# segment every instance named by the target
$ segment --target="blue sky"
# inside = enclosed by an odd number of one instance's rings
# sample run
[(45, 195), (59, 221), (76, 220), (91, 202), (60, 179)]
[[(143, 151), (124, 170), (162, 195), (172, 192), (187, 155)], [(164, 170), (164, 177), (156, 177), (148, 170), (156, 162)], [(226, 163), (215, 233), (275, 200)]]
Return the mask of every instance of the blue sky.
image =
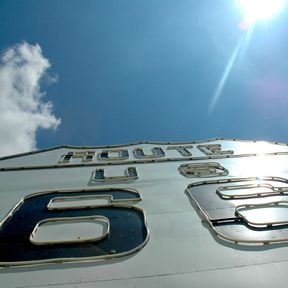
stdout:
[[(51, 67), (47, 70), (50, 77), (59, 79), (49, 86), (47, 75), (41, 80), (41, 91), (46, 92), (42, 100), (53, 102), (53, 115), (62, 121), (56, 129), (36, 129), (36, 147), (41, 148), (65, 144), (82, 145), (93, 145), (132, 142), (142, 140), (177, 141), (202, 140), (214, 137), (226, 137), (269, 140), (287, 142), (288, 128), (288, 67), (287, 63), (288, 39), (288, 17), (287, 8), (272, 19), (256, 22), (249, 41), (247, 35), (250, 31), (238, 29), (243, 15), (236, 0), (87, 0), (83, 1), (65, 0), (33, 0), (26, 1), (0, 0), (0, 47), (2, 54), (14, 45), (25, 42), (40, 46), (44, 57), (49, 60)], [(222, 76), (233, 53), (242, 40), (242, 45), (232, 66), (226, 82), (211, 110), (211, 104)]]

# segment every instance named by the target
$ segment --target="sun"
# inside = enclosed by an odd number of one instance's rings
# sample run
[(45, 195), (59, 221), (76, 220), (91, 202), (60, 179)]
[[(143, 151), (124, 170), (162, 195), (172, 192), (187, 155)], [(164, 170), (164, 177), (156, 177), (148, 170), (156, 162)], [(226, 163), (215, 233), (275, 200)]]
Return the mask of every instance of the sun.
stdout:
[(239, 0), (240, 5), (244, 15), (244, 21), (250, 23), (256, 22), (259, 19), (268, 19), (274, 16), (283, 9), (285, 0)]

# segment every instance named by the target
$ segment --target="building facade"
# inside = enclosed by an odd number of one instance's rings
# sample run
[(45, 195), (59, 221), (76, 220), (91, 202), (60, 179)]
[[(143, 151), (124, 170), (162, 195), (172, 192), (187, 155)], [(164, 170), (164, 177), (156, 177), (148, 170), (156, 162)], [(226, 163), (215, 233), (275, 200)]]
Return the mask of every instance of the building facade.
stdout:
[(143, 142), (134, 144), (99, 147), (85, 147), (65, 146), (0, 158), (0, 212), (1, 216), (0, 243), (0, 271), (1, 287), (181, 287), (242, 286), (270, 287), (274, 285), (284, 287), (285, 272), (288, 268), (288, 148), (287, 144), (229, 139), (212, 139), (207, 141), (183, 143), (161, 143)]

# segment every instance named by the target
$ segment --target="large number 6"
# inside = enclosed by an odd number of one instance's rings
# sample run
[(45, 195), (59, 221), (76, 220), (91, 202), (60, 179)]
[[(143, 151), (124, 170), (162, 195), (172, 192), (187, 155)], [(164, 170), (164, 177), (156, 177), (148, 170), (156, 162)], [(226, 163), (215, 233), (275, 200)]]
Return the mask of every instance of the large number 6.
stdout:
[[(28, 196), (15, 206), (9, 214), (2, 222), (0, 229), (0, 265), (4, 266), (73, 261), (100, 259), (128, 255), (142, 248), (148, 242), (148, 232), (145, 215), (143, 210), (135, 206), (131, 205), (131, 201), (141, 201), (139, 193), (133, 190), (115, 189), (103, 189), (101, 190), (62, 191), (39, 193)], [(86, 221), (89, 222), (102, 223), (104, 228), (102, 235), (91, 237), (61, 240), (61, 237), (53, 240), (47, 240), (45, 241), (37, 239), (37, 231), (49, 224), (58, 223), (61, 228), (61, 223), (72, 223), (79, 222), (81, 228), (81, 223)]]

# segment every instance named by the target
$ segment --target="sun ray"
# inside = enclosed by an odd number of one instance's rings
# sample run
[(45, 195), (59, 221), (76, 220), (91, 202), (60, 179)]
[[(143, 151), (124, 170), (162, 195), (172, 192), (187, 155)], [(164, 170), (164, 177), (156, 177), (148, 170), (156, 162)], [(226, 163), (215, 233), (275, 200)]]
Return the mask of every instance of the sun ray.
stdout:
[(244, 39), (245, 38), (241, 37), (233, 51), (233, 52), (226, 66), (218, 84), (215, 92), (213, 95), (208, 112), (209, 115), (213, 110), (221, 94), (229, 76), (236, 60), (238, 55), (239, 55)]
[(222, 74), (219, 82), (213, 95), (208, 111), (208, 115), (214, 110), (215, 106), (219, 99), (221, 95), (234, 66), (237, 59), (241, 61), (241, 59), (245, 56), (247, 48), (249, 45), (256, 21), (270, 18), (274, 16), (284, 7), (285, 1), (283, 0), (237, 0), (243, 13), (243, 17), (241, 23), (240, 21), (239, 28), (244, 31), (242, 36), (237, 43), (236, 47), (234, 49)]

